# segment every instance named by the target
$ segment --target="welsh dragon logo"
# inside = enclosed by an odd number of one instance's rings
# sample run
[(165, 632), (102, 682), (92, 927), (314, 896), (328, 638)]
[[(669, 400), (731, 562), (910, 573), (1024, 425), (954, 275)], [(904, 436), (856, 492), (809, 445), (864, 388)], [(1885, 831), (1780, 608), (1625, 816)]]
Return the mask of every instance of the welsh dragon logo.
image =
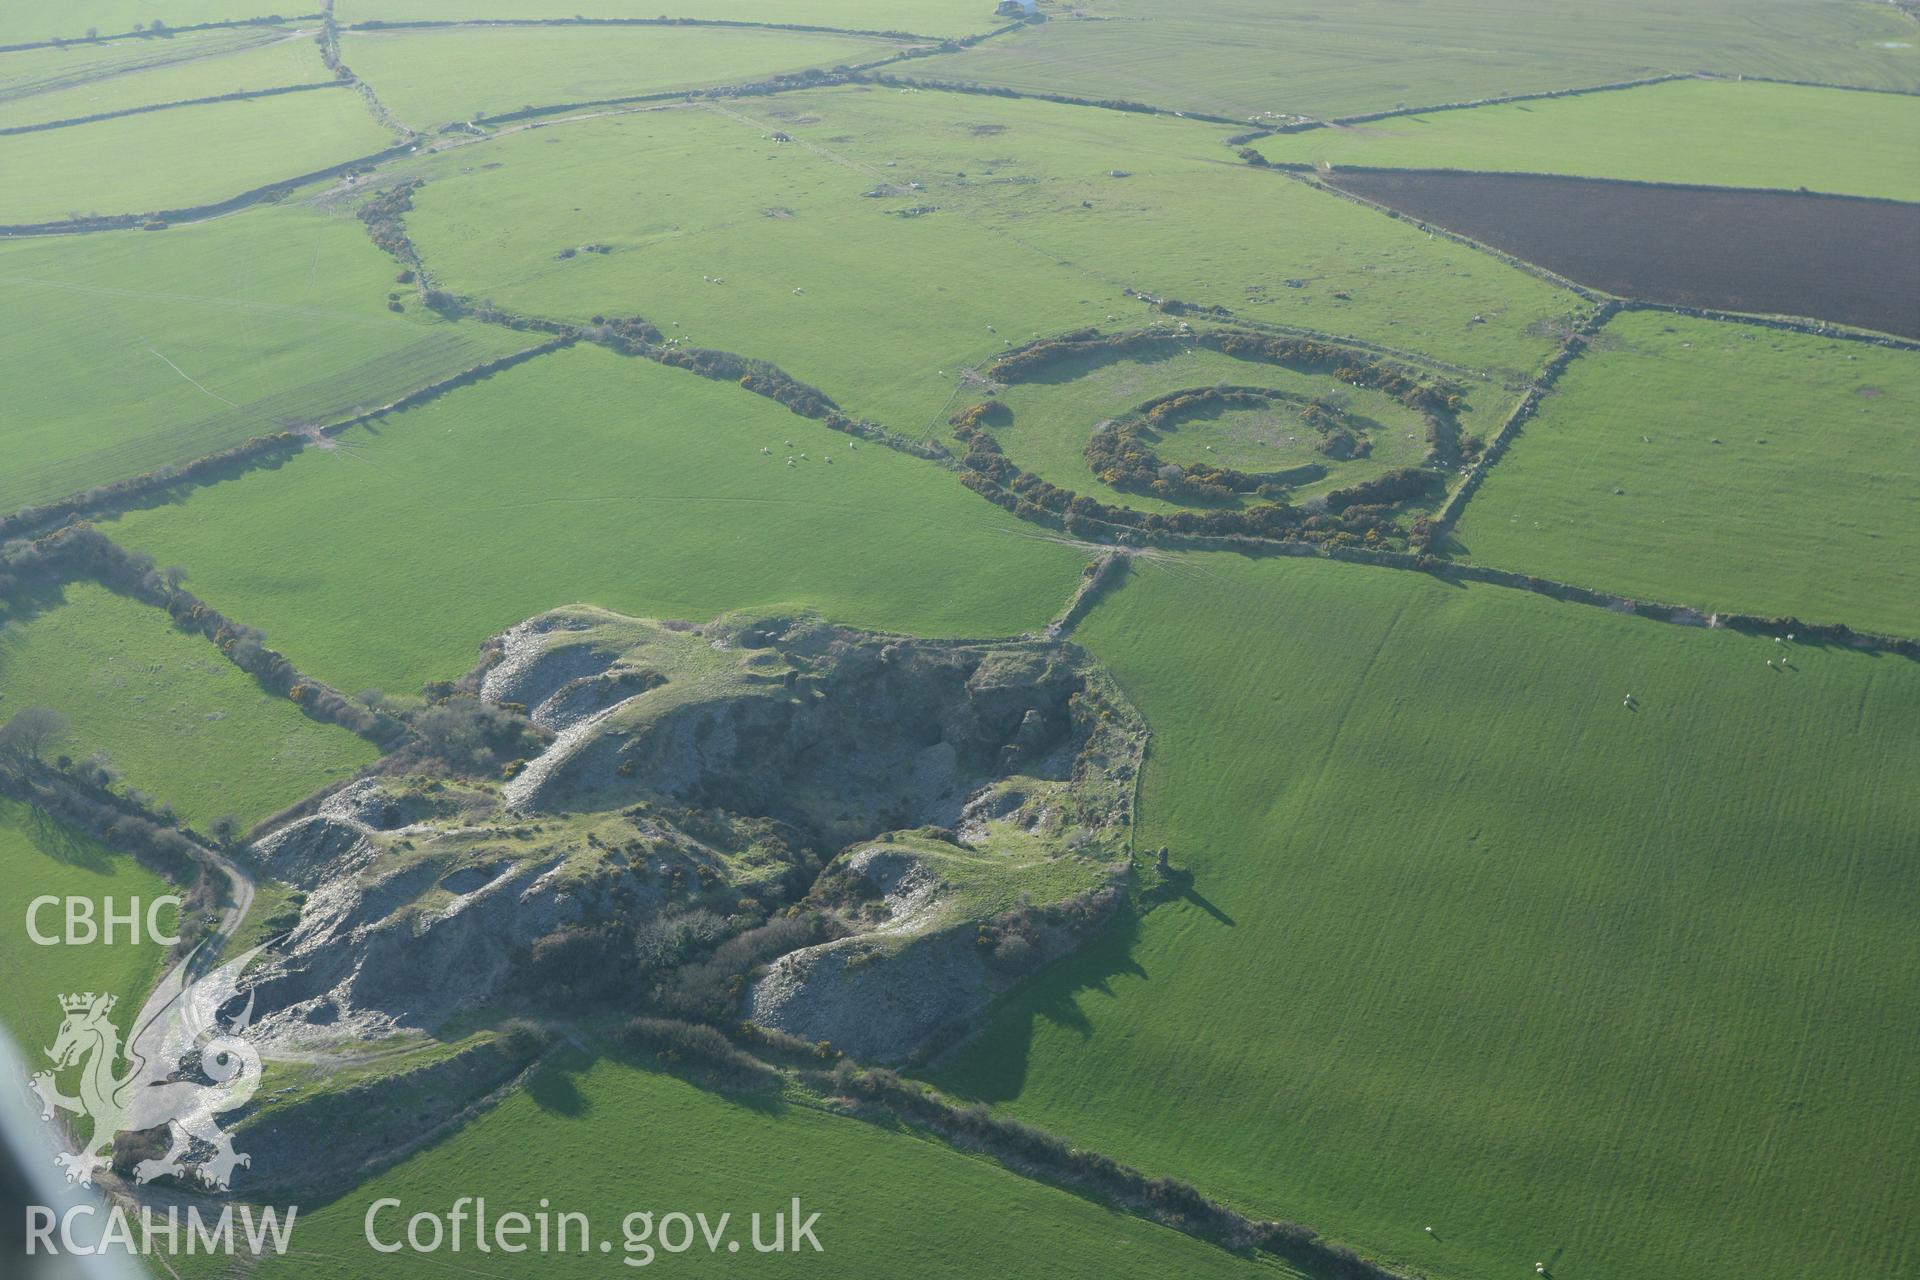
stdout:
[[(261, 949), (257, 948), (193, 982), (187, 976), (198, 950), (174, 968), (141, 1009), (124, 1055), (128, 1068), (121, 1073), (122, 1041), (110, 1018), (117, 998), (91, 992), (60, 997), (65, 1019), (52, 1048), (45, 1050), (55, 1069), (34, 1074), (32, 1083), (47, 1121), (59, 1110), (92, 1120), (91, 1133), (77, 1151), (56, 1156), (69, 1181), (90, 1186), (96, 1173), (109, 1165), (116, 1135), (168, 1126), (171, 1145), (163, 1157), (139, 1162), (134, 1173), (140, 1184), (168, 1174), (183, 1176), (195, 1141), (209, 1145), (213, 1154), (195, 1162), (198, 1178), (212, 1189), (227, 1190), (235, 1167), (250, 1164), (250, 1157), (237, 1152), (214, 1118), (246, 1104), (257, 1090), (262, 1072), (260, 1054), (242, 1038), (252, 1014), (253, 1001), (223, 1030), (218, 1011), (237, 996), (239, 975)], [(60, 1093), (56, 1077), (76, 1067), (80, 1072), (77, 1097)], [(197, 1071), (187, 1061), (197, 1055)]]

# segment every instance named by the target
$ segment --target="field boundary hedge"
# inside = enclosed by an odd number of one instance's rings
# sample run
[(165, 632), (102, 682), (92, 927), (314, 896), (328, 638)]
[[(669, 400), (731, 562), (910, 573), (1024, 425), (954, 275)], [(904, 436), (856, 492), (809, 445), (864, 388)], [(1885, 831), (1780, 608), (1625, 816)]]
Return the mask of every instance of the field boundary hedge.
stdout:
[(1815, 319), (1733, 312), (1628, 298), (1620, 300), (1622, 311), (1656, 311), (1708, 320), (1747, 325), (1844, 341), (1858, 342), (1897, 350), (1920, 351), (1920, 340), (1833, 324)]
[(1512, 103), (1569, 97), (1624, 90), (1689, 79), (1711, 79), (1716, 77), (1691, 72), (1673, 73), (1571, 88), (1534, 91), (1472, 100), (1465, 100), (1414, 107), (1398, 108), (1325, 119), (1311, 119), (1246, 134), (1228, 140), (1229, 145), (1245, 145), (1261, 138), (1284, 134), (1307, 132), (1323, 128), (1352, 126), (1396, 117), (1462, 110)]
[(1126, 99), (1095, 99), (1063, 94), (1017, 90), (1006, 87), (972, 82), (937, 80), (882, 74), (857, 76), (860, 82), (933, 91), (1011, 99), (1039, 101), (1132, 113), (1171, 116), (1208, 123), (1239, 125), (1245, 123), (1243, 119), (1190, 111), (1178, 111)]
[(572, 344), (578, 337), (565, 333), (531, 348), (493, 357), (416, 388), (380, 406), (303, 431), (282, 431), (254, 437), (233, 446), (180, 464), (163, 467), (0, 516), (0, 538), (27, 536), (73, 518), (97, 518), (139, 508), (144, 501), (179, 487), (202, 484), (226, 472), (238, 473), (301, 452), (313, 435), (332, 436), (388, 413), (409, 408), (512, 366)]
[(1123, 582), (1130, 570), (1130, 553), (1115, 549), (1107, 551), (1084, 567), (1081, 578), (1064, 608), (1048, 625), (1044, 634), (1048, 640), (1067, 639), (1097, 603)]
[(675, 345), (652, 323), (639, 316), (621, 317), (594, 316), (586, 325), (521, 314), (483, 305), (470, 313), (481, 322), (523, 331), (547, 332), (558, 335), (551, 345), (584, 340), (625, 355), (643, 358), (715, 381), (733, 382), (746, 390), (779, 403), (798, 416), (816, 420), (830, 429), (926, 460), (948, 463), (952, 453), (936, 442), (911, 439), (868, 419), (851, 417), (821, 390), (796, 378), (770, 362), (719, 349)]
[[(1591, 302), (1617, 302), (1631, 310), (1657, 310), (1705, 319), (1747, 324), (1847, 341), (1857, 341), (1897, 349), (1920, 350), (1920, 341), (1814, 318), (1743, 313), (1620, 297), (1585, 285), (1460, 232), (1418, 218), (1323, 179), (1311, 165), (1293, 164), (1272, 165), (1263, 163), (1259, 166), (1334, 196), (1354, 202), (1382, 214), (1497, 259), (1507, 265)], [(1663, 189), (1802, 196), (1823, 199), (1841, 199), (1909, 208), (1915, 203), (1886, 198), (1769, 189), (1722, 187), (1502, 171), (1372, 168), (1353, 165), (1337, 172), (1389, 174), (1478, 175), (1602, 183)]]
[(1791, 615), (1765, 615), (1730, 612), (1707, 612), (1688, 606), (1640, 599), (1512, 571), (1445, 559), (1432, 554), (1320, 543), (1195, 535), (1183, 538), (1176, 544), (1184, 549), (1234, 552), (1255, 558), (1278, 556), (1318, 558), (1420, 572), (1436, 577), (1523, 590), (1561, 601), (1604, 608), (1611, 612), (1669, 624), (1727, 630), (1756, 635), (1782, 635), (1792, 631), (1801, 643), (1831, 644), (1865, 652), (1887, 653), (1920, 662), (1920, 638), (1858, 631), (1841, 622), (1816, 623)]
[(1704, 71), (1666, 73), (1656, 76), (1564, 89), (1537, 91), (1419, 107), (1401, 108), (1323, 119), (1299, 119), (1292, 123), (1256, 129), (1226, 139), (1227, 146), (1242, 147), (1264, 138), (1336, 127), (1348, 127), (1396, 117), (1482, 108), (1512, 103), (1571, 97), (1626, 90), (1685, 80), (1732, 82), (1748, 81), (1852, 92), (1880, 93), (1904, 96), (1920, 96), (1920, 90), (1842, 84), (1742, 74), (1734, 75)]
[(1260, 165), (1283, 177), (1360, 205), (1383, 215), (1492, 257), (1512, 268), (1550, 285), (1572, 293), (1588, 302), (1600, 302), (1611, 296), (1581, 284), (1540, 265), (1533, 263), (1459, 232), (1412, 217), (1392, 207), (1319, 179), (1312, 166), (1270, 165)]
[(1593, 336), (1626, 307), (1621, 301), (1609, 301), (1565, 339), (1509, 412), (1464, 480), (1454, 490), (1433, 520), (1432, 538), (1451, 530), (1461, 511), (1482, 482), (1486, 473), (1501, 457), (1569, 365), (1587, 349)]
[(677, 27), (768, 30), (810, 34), (830, 34), (908, 42), (960, 45), (963, 40), (973, 43), (1024, 25), (1018, 24), (962, 38), (952, 39), (900, 30), (851, 29), (812, 24), (760, 22), (734, 19), (673, 17), (596, 17), (576, 16), (557, 18), (496, 19), (388, 20), (371, 19), (347, 24), (340, 29), (349, 33), (362, 32), (482, 28), (563, 27)]
[(210, 30), (258, 26), (283, 26), (296, 22), (321, 20), (320, 12), (285, 16), (275, 14), (253, 18), (225, 20), (178, 26), (166, 26), (157, 30), (143, 29), (88, 37), (84, 35), (0, 46), (0, 53), (5, 53), (50, 48), (63, 48), (78, 45), (94, 45), (129, 39), (164, 39), (178, 34)]
[(236, 91), (228, 94), (150, 104), (32, 124), (0, 127), (0, 137), (38, 132), (172, 109), (268, 97), (344, 86), (346, 82), (335, 80), (287, 85), (255, 90)]
[(282, 654), (266, 646), (264, 633), (235, 622), (179, 585), (183, 574), (159, 571), (151, 555), (126, 548), (86, 522), (69, 525), (30, 543), (8, 543), (0, 560), (0, 597), (87, 578), (128, 599), (165, 611), (180, 630), (207, 638), (237, 667), (254, 678), (264, 690), (294, 702), (309, 719), (347, 729), (386, 751), (409, 736), (403, 721), (352, 700), (326, 684), (303, 674)]
[[(1918, 202), (1889, 197), (1798, 188), (1764, 187), (1682, 182), (1510, 169), (1477, 169), (1450, 167), (1343, 164), (1329, 167), (1324, 173), (1331, 178), (1346, 174), (1406, 176), (1487, 176), (1580, 181), (1649, 189), (1706, 192), (1726, 192), (1910, 206)], [(1322, 170), (1310, 163), (1290, 162), (1268, 163), (1267, 168), (1289, 173), (1322, 174)], [(1404, 219), (1413, 215), (1401, 214)]]
[(339, 29), (334, 19), (334, 0), (322, 0), (323, 7), (321, 31), (317, 43), (323, 62), (338, 80), (354, 87), (376, 123), (409, 141), (415, 136), (412, 129), (397, 119), (387, 108), (371, 85), (364, 81), (345, 64), (341, 56), (338, 34)]
[[(109, 848), (132, 857), (142, 866), (188, 891), (179, 916), (184, 922), (218, 903), (215, 874), (216, 864), (206, 857), (202, 837), (168, 816), (153, 811), (132, 796), (113, 791), (105, 785), (46, 764), (0, 757), (0, 796), (8, 796), (57, 820), (87, 830)], [(182, 948), (191, 946), (191, 939), (183, 940)], [(82, 762), (75, 769), (90, 768)]]
[(1920, 90), (1876, 86), (1854, 85), (1747, 74), (1733, 75), (1703, 72), (1697, 77), (1702, 79), (1738, 82), (1743, 81), (1786, 85), (1849, 92), (1884, 94), (1898, 96), (1920, 96)]
[(897, 62), (907, 55), (899, 54), (839, 71), (825, 71), (815, 68), (769, 77), (761, 81), (687, 89), (664, 90), (607, 98), (528, 106), (511, 111), (473, 117), (473, 124), (492, 126), (592, 109), (642, 105), (652, 103), (766, 96), (858, 82), (858, 76), (864, 69)]
[(197, 221), (228, 214), (258, 203), (279, 198), (304, 185), (365, 168), (371, 168), (408, 154), (414, 144), (411, 138), (383, 150), (292, 177), (277, 180), (213, 203), (151, 212), (116, 214), (41, 223), (0, 225), (0, 237), (79, 234), (140, 228), (158, 230), (171, 223)]
[(1075, 1147), (1053, 1133), (997, 1113), (983, 1105), (959, 1105), (922, 1082), (906, 1079), (885, 1068), (865, 1069), (844, 1058), (832, 1070), (799, 1069), (799, 1081), (824, 1099), (829, 1112), (871, 1119), (876, 1111), (893, 1123), (931, 1133), (953, 1146), (985, 1153), (1015, 1173), (1086, 1194), (1144, 1218), (1241, 1254), (1258, 1249), (1338, 1280), (1412, 1280), (1423, 1273), (1398, 1270), (1293, 1221), (1257, 1221), (1203, 1194), (1189, 1182), (1166, 1177), (1151, 1177), (1100, 1152)]

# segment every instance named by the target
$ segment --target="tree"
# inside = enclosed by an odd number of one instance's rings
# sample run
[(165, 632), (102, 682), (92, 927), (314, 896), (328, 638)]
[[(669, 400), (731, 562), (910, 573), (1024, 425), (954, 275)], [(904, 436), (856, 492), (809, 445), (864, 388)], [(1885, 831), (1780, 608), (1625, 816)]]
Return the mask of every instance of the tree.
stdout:
[(242, 833), (241, 823), (237, 817), (230, 813), (216, 818), (209, 825), (209, 833), (216, 842), (224, 848), (231, 848)]
[(0, 727), (0, 752), (37, 763), (43, 750), (65, 735), (67, 728), (66, 718), (52, 709), (40, 706), (31, 706), (23, 709)]

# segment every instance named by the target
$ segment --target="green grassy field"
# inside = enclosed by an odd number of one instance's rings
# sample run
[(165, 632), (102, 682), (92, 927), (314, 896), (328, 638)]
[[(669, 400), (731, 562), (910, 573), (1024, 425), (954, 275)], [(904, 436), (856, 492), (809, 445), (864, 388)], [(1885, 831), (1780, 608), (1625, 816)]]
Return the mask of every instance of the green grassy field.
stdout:
[(882, 5), (869, 0), (597, 0), (584, 6), (579, 0), (342, 0), (336, 6), (337, 20), (344, 24), (371, 21), (459, 21), (496, 19), (609, 18), (675, 18), (821, 26), (860, 31), (885, 30), (948, 38), (993, 30), (1006, 22), (993, 16), (993, 4), (969, 0), (890, 0)]
[(356, 93), (318, 92), (194, 106), (0, 139), (0, 166), (10, 179), (0, 191), (0, 223), (34, 223), (100, 214), (139, 213), (213, 203), (263, 185), (371, 154), (393, 145), (394, 136), (374, 122)]
[[(454, 1255), (388, 1258), (370, 1251), (362, 1229), (369, 1205), (383, 1196), (403, 1201), (398, 1220), (386, 1209), (376, 1221), (383, 1241), (389, 1224), (421, 1210), (444, 1214), (457, 1196), (485, 1195), (491, 1214), (539, 1208), (588, 1214), (594, 1239), (612, 1242), (612, 1259), (625, 1258), (623, 1220), (632, 1212), (732, 1215), (728, 1236), (739, 1243), (739, 1269), (772, 1276), (968, 1277), (1029, 1274), (1034, 1258), (1047, 1257), (1047, 1274), (1065, 1277), (1288, 1276), (1287, 1269), (1241, 1257), (1012, 1174), (997, 1165), (934, 1143), (800, 1105), (732, 1101), (667, 1077), (603, 1061), (568, 1071), (556, 1067), (495, 1111), (333, 1204), (301, 1212), (293, 1257), (246, 1264), (245, 1273), (269, 1280), (324, 1274), (346, 1280), (390, 1276), (410, 1262), (426, 1265)], [(761, 1254), (752, 1251), (750, 1215), (762, 1213), (763, 1242), (772, 1236), (771, 1216), (798, 1196), (805, 1216), (820, 1213), (814, 1232), (823, 1250)], [(523, 1259), (527, 1274), (597, 1277), (626, 1269), (596, 1250)], [(701, 1241), (687, 1254), (655, 1253), (649, 1265), (727, 1264), (725, 1244), (716, 1261)], [(208, 1280), (233, 1274), (231, 1262), (176, 1259), (183, 1275)]]
[[(0, 44), (32, 43), (57, 39), (80, 40), (91, 27), (103, 35), (114, 35), (148, 27), (156, 20), (175, 28), (205, 23), (251, 19), (273, 11), (252, 0), (70, 0), (58, 5), (10, 4), (0, 16)], [(318, 14), (318, 4), (295, 4), (292, 9)], [(156, 42), (182, 38), (193, 33), (148, 37)]]
[(129, 40), (95, 48), (88, 46), (18, 52), (0, 58), (0, 128), (69, 119), (142, 106), (299, 83), (331, 81), (313, 40), (267, 29), (224, 29), (186, 34), (169, 41)]
[(48, 706), (65, 715), (69, 728), (57, 750), (81, 761), (103, 749), (129, 785), (147, 791), (194, 824), (232, 813), (249, 826), (327, 782), (349, 775), (376, 756), (376, 749), (344, 730), (307, 720), (290, 701), (270, 696), (207, 641), (175, 630), (163, 612), (119, 597), (90, 582), (67, 586), (64, 604), (0, 628), (0, 715), (10, 716), (25, 706)]
[(1695, 70), (1906, 89), (1920, 87), (1920, 47), (1911, 23), (1889, 6), (1847, 2), (1807, 5), (1785, 0), (1704, 0), (1679, 10), (1655, 0), (1627, 0), (1598, 7), (1567, 0), (1435, 0), (1411, 8), (1398, 0), (1362, 0), (1333, 7), (1302, 0), (1201, 0), (1172, 7), (1144, 0), (1088, 0), (1067, 11), (1048, 5), (1054, 19), (970, 50), (915, 63), (914, 74), (1098, 99), (1118, 98), (1239, 119), (1271, 112), (1327, 117), (1595, 84)]
[(1920, 1115), (1905, 1031), (1915, 1017), (1920, 820), (1920, 664), (1840, 650), (1796, 649), (1791, 672), (1769, 671), (1770, 640), (1648, 622), (1522, 593), (1352, 565), (1207, 557), (1148, 567), (1091, 615), (1076, 638), (1111, 666), (1156, 733), (1143, 785), (1141, 847), (1169, 845), (1192, 890), (1146, 917), (1137, 939), (1098, 946), (1040, 981), (937, 1078), (1086, 1144), (1266, 1212), (1302, 1220), (1445, 1278), (1522, 1274), (1538, 1259), (1560, 1277), (1886, 1276), (1899, 1273), (1920, 1245), (1908, 1206), (1920, 1190), (1908, 1140)]
[(0, 356), (0, 377), (8, 386), (8, 412), (0, 433), (8, 464), (0, 472), (0, 509), (5, 511), (199, 456), (263, 433), (345, 417), (492, 356), (532, 345), (531, 337), (475, 323), (448, 323), (421, 306), (396, 316), (385, 308), (398, 265), (371, 244), (359, 222), (340, 210), (328, 216), (303, 207), (279, 207), (167, 230), (0, 242), (0, 324), (10, 337)]
[[(1252, 126), (1696, 71), (1729, 77), (1388, 119), (1259, 141), (1273, 161), (1554, 172), (1630, 180), (1782, 187), (1920, 201), (1920, 26), (1881, 0), (1185, 0), (1040, 0), (1047, 20), (883, 70), (997, 93), (868, 84), (609, 109), (441, 132), (480, 113), (704, 87), (872, 59), (1005, 26), (988, 0), (319, 0), (269, 26), (0, 53), (0, 127), (329, 76), (314, 37), (328, 8), (347, 64), (421, 138), (395, 162), (226, 217), (159, 230), (0, 239), (0, 515), (279, 431), (336, 421), (546, 336), (429, 312), (354, 214), (375, 192), (423, 178), (405, 222), (432, 287), (539, 319), (644, 316), (673, 341), (773, 361), (859, 418), (953, 446), (949, 415), (986, 397), (979, 370), (1036, 337), (1176, 322), (1155, 299), (1228, 311), (1191, 322), (1328, 335), (1465, 387), (1464, 432), (1488, 435), (1590, 304), (1483, 253), (1242, 160), (1226, 140)], [(1133, 829), (1148, 900), (993, 1010), (980, 1034), (922, 1072), (942, 1087), (1261, 1217), (1293, 1219), (1430, 1280), (1742, 1280), (1883, 1280), (1920, 1267), (1920, 1081), (1911, 1046), (1920, 1015), (1920, 661), (1672, 624), (1433, 575), (1311, 559), (1149, 551), (1079, 621), (1073, 638), (1103, 662), (1152, 728)], [(1038, 633), (1100, 555), (969, 493), (953, 466), (858, 442), (736, 386), (579, 342), (256, 468), (93, 519), (325, 683), (404, 695), (469, 670), (486, 638), (535, 614), (580, 601), (651, 619), (809, 608), (840, 624), (933, 637)], [(257, 1263), (170, 1258), (183, 1280), (607, 1274), (627, 1212), (819, 1210), (825, 1256), (753, 1257), (747, 1269), (840, 1276), (1288, 1276), (954, 1147), (785, 1099), (734, 1100), (596, 1051), (600, 1008), (576, 1021), (554, 1008), (580, 1055), (335, 1200), (302, 1205), (296, 1256)], [(1920, 361), (1913, 351), (1635, 312), (1615, 317), (1558, 381), (1463, 512), (1446, 555), (1641, 598), (1920, 636)], [(0, 625), (0, 716), (46, 704), (71, 722), (57, 753), (93, 753), (189, 823), (258, 819), (374, 760), (369, 743), (304, 717), (156, 611), (83, 582)], [(0, 137), (0, 225), (210, 202), (394, 145), (351, 86)], [(0, 801), (0, 1021), (37, 1058), (67, 990), (142, 991), (161, 963), (152, 949), (34, 948), (19, 925), (30, 895), (155, 896), (165, 883), (82, 836)], [(1014, 463), (1070, 490), (1155, 511), (1177, 505), (1100, 485), (1082, 455), (1092, 428), (1165, 391), (1230, 383), (1314, 396), (1333, 382), (1203, 351), (998, 388), (1014, 419), (991, 430)], [(1374, 446), (1363, 461), (1326, 460), (1285, 402), (1185, 420), (1154, 443), (1168, 462), (1327, 468), (1295, 501), (1424, 459), (1423, 423), (1381, 393), (1339, 388)], [(361, 1224), (380, 1196), (443, 1213), (459, 1198), (587, 1211), (614, 1250), (550, 1260), (375, 1255)], [(255, 16), (236, 0), (20, 0), (0, 8), (0, 42)], [(951, 872), (927, 926), (1059, 897), (1087, 883), (1078, 861), (990, 877), (929, 835), (902, 846)], [(273, 1085), (313, 1091), (428, 1062), (493, 1032), (477, 1012), (417, 1054), (274, 1066)], [(586, 856), (560, 820), (460, 833), (475, 860)], [(739, 909), (715, 895), (672, 923), (683, 959), (775, 898), (769, 877)], [(279, 931), (295, 887), (267, 884), (238, 944)], [(1038, 101), (1012, 92), (1140, 101), (1161, 113)], [(436, 879), (418, 902), (452, 911), (466, 890)], [(1732, 80), (1797, 77), (1893, 94)]]
[[(959, 399), (959, 371), (1030, 337), (1087, 324), (1138, 324), (1152, 315), (1125, 288), (1229, 307), (1247, 318), (1350, 334), (1518, 379), (1552, 349), (1536, 327), (1578, 300), (1487, 257), (1231, 159), (1215, 126), (960, 95), (847, 89), (793, 94), (728, 108), (670, 108), (527, 132), (427, 159), (408, 225), (425, 260), (449, 287), (541, 314), (578, 316), (639, 310), (675, 336), (772, 360), (859, 412), (908, 433), (939, 431)], [(559, 258), (561, 251), (591, 243), (611, 250)]]
[[(31, 900), (44, 895), (93, 899), (96, 920), (104, 920), (106, 898), (112, 898), (115, 910), (124, 914), (135, 897), (143, 902), (177, 891), (128, 857), (112, 853), (84, 834), (65, 828), (25, 805), (0, 798), (0, 882), (7, 886), (0, 896), (0, 969), (8, 979), (0, 985), (0, 1026), (15, 1038), (33, 1071), (48, 1065), (39, 1051), (51, 1044), (63, 1017), (56, 997), (78, 991), (110, 991), (135, 1008), (156, 976), (162, 953), (156, 945), (115, 941), (114, 945), (37, 946), (26, 932), (26, 911)], [(44, 909), (37, 921), (43, 933), (59, 934), (64, 928), (64, 907)], [(157, 921), (171, 929), (175, 915), (163, 911)]]
[(345, 437), (337, 452), (309, 452), (282, 468), (199, 493), (182, 505), (137, 513), (108, 528), (114, 535), (191, 569), (195, 590), (231, 615), (262, 627), (302, 669), (350, 691), (373, 685), (401, 693), (466, 670), (484, 638), (535, 613), (583, 601), (639, 616), (703, 620), (732, 608), (802, 604), (850, 624), (939, 635), (1002, 636), (1040, 627), (1064, 602), (1089, 554), (1036, 538), (1036, 530), (967, 492), (949, 471), (872, 444), (849, 450), (848, 438), (729, 385), (591, 348), (541, 358)]
[[(1179, 464), (1210, 463), (1259, 473), (1318, 463), (1328, 470), (1325, 478), (1292, 488), (1290, 500), (1297, 502), (1396, 468), (1421, 464), (1427, 450), (1422, 419), (1381, 392), (1345, 386), (1332, 379), (1230, 357), (1214, 351), (1191, 347), (1183, 354), (1156, 361), (1121, 361), (1099, 365), (1068, 381), (1013, 384), (999, 397), (1014, 414), (1012, 424), (992, 429), (996, 441), (1019, 466), (1059, 486), (1144, 510), (1173, 511), (1183, 506), (1148, 494), (1118, 491), (1097, 480), (1083, 454), (1094, 424), (1122, 415), (1149, 398), (1177, 390), (1225, 384), (1271, 388), (1309, 398), (1339, 392), (1347, 402), (1346, 412), (1366, 427), (1373, 448), (1367, 457), (1341, 461), (1321, 455), (1314, 446), (1320, 438), (1285, 410), (1232, 412), (1213, 419), (1193, 419), (1168, 432), (1152, 447), (1165, 460)], [(1463, 432), (1474, 429), (1474, 413), (1461, 414)]]
[(343, 56), (361, 78), (377, 86), (383, 102), (399, 117), (421, 128), (539, 105), (588, 101), (751, 81), (806, 69), (863, 64), (893, 56), (905, 46), (875, 39), (752, 29), (678, 28), (475, 28), (444, 30), (375, 31), (344, 36)]
[(1648, 181), (1788, 189), (1802, 187), (1825, 192), (1920, 200), (1920, 159), (1904, 141), (1920, 130), (1920, 98), (1757, 82), (1677, 81), (1622, 91), (1403, 117), (1352, 128), (1319, 129), (1262, 140), (1256, 147), (1273, 162), (1558, 173)]
[(1699, 608), (1794, 616), (1905, 635), (1920, 634), (1920, 457), (1909, 430), (1920, 410), (1920, 361), (1912, 352), (1638, 312), (1611, 321), (1600, 349), (1571, 365), (1552, 396), (1471, 499), (1456, 531), (1461, 550), (1478, 562)]

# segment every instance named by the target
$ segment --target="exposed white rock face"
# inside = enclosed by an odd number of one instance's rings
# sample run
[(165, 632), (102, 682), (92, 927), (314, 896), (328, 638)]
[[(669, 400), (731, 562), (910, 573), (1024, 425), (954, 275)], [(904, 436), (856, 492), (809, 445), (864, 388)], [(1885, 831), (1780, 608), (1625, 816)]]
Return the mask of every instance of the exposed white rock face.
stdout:
[[(448, 775), (438, 766), (357, 781), (254, 844), (253, 861), (304, 896), (257, 988), (256, 1022), (269, 1045), (291, 1055), (348, 1039), (423, 1028), (554, 979), (538, 960), (587, 936), (614, 949), (685, 918), (761, 920), (800, 901), (852, 936), (778, 958), (748, 992), (750, 1017), (886, 1061), (906, 1055), (936, 1030), (973, 1014), (1030, 968), (1066, 952), (1112, 905), (1088, 906), (1121, 868), (1145, 727), (1094, 662), (1059, 641), (939, 642), (850, 631), (807, 617), (729, 617), (703, 627), (638, 620), (577, 605), (521, 623), (489, 643), (484, 660), (463, 685), (491, 702), (516, 704), (555, 736), (537, 758), (513, 766), (511, 778)], [(1015, 946), (996, 946), (981, 913), (1005, 917), (1018, 901)], [(836, 904), (817, 893), (825, 864), (859, 899)], [(680, 961), (635, 963), (650, 992)], [(1022, 876), (1033, 868), (1050, 901), (1041, 921)], [(700, 961), (730, 931), (698, 943), (688, 963)]]

